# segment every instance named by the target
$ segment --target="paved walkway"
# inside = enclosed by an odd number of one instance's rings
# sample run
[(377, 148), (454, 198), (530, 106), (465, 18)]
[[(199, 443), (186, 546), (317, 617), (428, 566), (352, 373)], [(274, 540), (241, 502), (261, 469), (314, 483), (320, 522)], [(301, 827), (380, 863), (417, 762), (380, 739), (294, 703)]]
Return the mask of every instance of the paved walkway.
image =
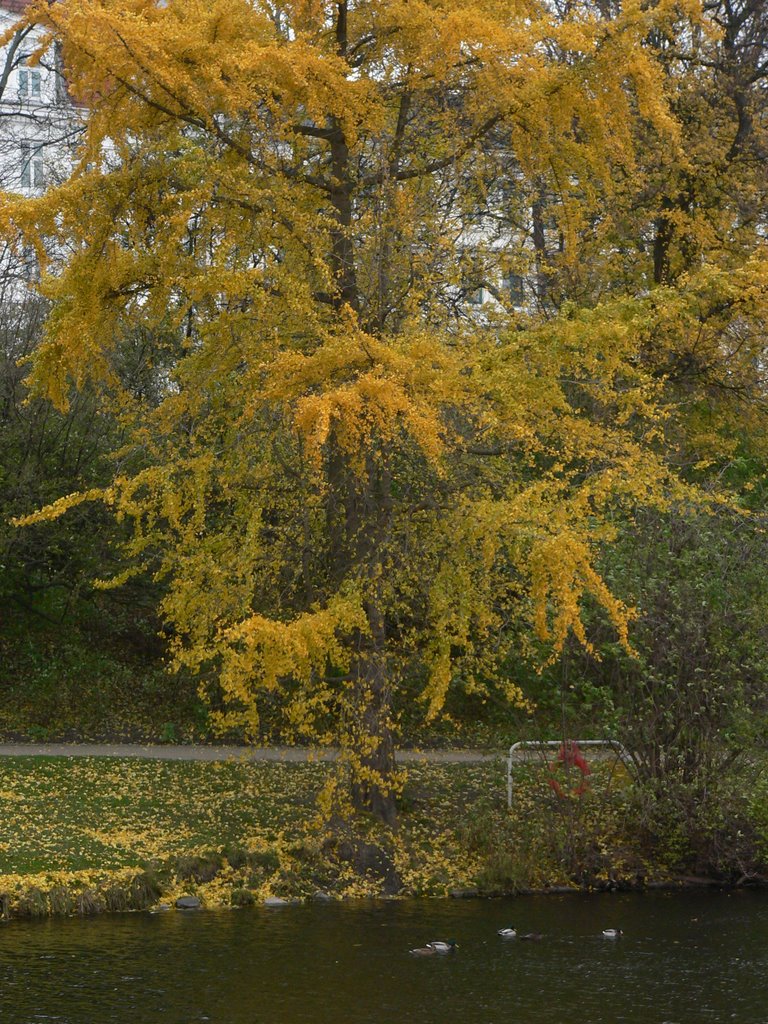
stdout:
[[(103, 757), (136, 758), (175, 761), (220, 761), (235, 760), (288, 762), (333, 761), (338, 756), (335, 750), (327, 748), (265, 747), (180, 745), (99, 744), (95, 743), (69, 744), (44, 743), (1, 743), (0, 756), (73, 757)], [(397, 752), (398, 763), (478, 763), (496, 760), (503, 753), (491, 754), (475, 750), (457, 750), (423, 751), (406, 750)]]

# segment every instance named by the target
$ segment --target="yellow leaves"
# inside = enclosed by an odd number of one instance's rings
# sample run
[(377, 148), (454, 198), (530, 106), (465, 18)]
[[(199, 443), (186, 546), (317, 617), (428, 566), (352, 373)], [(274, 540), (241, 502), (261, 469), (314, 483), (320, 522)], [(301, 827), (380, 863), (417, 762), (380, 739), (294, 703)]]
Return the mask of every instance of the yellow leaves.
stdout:
[(40, 523), (53, 521), (71, 509), (90, 501), (102, 501), (111, 506), (114, 500), (114, 490), (110, 488), (96, 488), (83, 492), (77, 492), (61, 497), (43, 508), (26, 516), (17, 518), (12, 520), (12, 525), (19, 527), (28, 526)]
[[(129, 882), (136, 874), (142, 861), (161, 861), (164, 874), (178, 857), (191, 857), (228, 846), (266, 854), (276, 868), (264, 873), (264, 885), (274, 885), (282, 862), (289, 871), (290, 849), (310, 825), (306, 797), (322, 784), (328, 771), (325, 765), (267, 763), (215, 762), (206, 764), (100, 758), (6, 759), (0, 767), (0, 787), (12, 802), (0, 828), (0, 870), (3, 893), (37, 886), (45, 892), (53, 885), (100, 888)], [(225, 864), (214, 886), (202, 890), (209, 904), (228, 903), (232, 885), (246, 883), (241, 873), (238, 879)], [(174, 883), (189, 888), (190, 878)], [(254, 869), (246, 865), (245, 874), (252, 874)]]
[[(436, 465), (443, 453), (445, 429), (439, 398), (451, 395), (458, 379), (458, 363), (437, 339), (418, 331), (407, 331), (402, 338), (385, 341), (362, 332), (347, 311), (346, 329), (327, 335), (309, 355), (293, 351), (279, 352), (264, 366), (266, 386), (260, 398), (289, 402), (293, 409), (293, 420), (309, 460), (319, 468), (330, 438), (349, 456), (358, 470), (362, 470), (367, 455), (381, 443), (387, 444), (408, 439), (414, 443), (426, 459)], [(249, 403), (245, 416), (249, 415), (254, 403)]]
[(316, 464), (320, 461), (323, 448), (332, 433), (340, 449), (350, 456), (354, 465), (362, 470), (366, 452), (374, 448), (374, 440), (388, 444), (396, 440), (403, 429), (414, 440), (427, 459), (436, 462), (442, 450), (440, 420), (431, 406), (414, 402), (399, 382), (373, 371), (362, 375), (352, 384), (320, 396), (308, 396), (297, 401), (296, 424), (309, 456)]
[(433, 656), (427, 685), (422, 696), (427, 701), (426, 722), (434, 720), (442, 710), (454, 672), (449, 640), (441, 639), (437, 644), (437, 650)]
[(331, 696), (330, 690), (322, 684), (322, 678), (332, 666), (343, 671), (350, 666), (349, 638), (353, 634), (366, 634), (370, 626), (359, 595), (352, 591), (337, 594), (323, 607), (305, 613), (286, 623), (260, 615), (252, 615), (235, 625), (222, 628), (217, 643), (222, 657), (221, 686), (231, 703), (250, 709), (248, 723), (252, 730), (258, 722), (254, 697), (259, 690), (276, 690), (280, 684), (292, 680), (300, 682), (304, 689), (289, 703), (290, 726), (300, 731), (312, 729), (315, 715), (326, 708)]
[(581, 609), (582, 598), (588, 594), (606, 611), (623, 645), (629, 650), (628, 627), (632, 612), (620, 601), (615, 598), (593, 567), (594, 555), (584, 540), (573, 532), (564, 531), (534, 543), (529, 559), (531, 578), (531, 592), (535, 609), (535, 626), (539, 638), (552, 643), (554, 655), (559, 654), (571, 629), (587, 651), (592, 649), (585, 633)]

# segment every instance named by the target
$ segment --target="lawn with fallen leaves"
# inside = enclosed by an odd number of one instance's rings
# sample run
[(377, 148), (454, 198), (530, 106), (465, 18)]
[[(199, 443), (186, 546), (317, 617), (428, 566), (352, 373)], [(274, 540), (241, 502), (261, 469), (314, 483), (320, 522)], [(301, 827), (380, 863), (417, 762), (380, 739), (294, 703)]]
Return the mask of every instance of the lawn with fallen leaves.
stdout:
[[(316, 798), (333, 767), (327, 763), (223, 762), (166, 761), (94, 757), (68, 758), (7, 757), (0, 760), (0, 898), (6, 898), (6, 911), (22, 904), (34, 913), (56, 912), (52, 892), (90, 893), (87, 905), (97, 909), (130, 908), (194, 892), (208, 905), (239, 905), (274, 895), (307, 897), (320, 888), (341, 897), (378, 895), (382, 879), (337, 858), (319, 819)], [(361, 836), (371, 843), (383, 842), (407, 895), (444, 895), (452, 889), (520, 885), (559, 880), (552, 822), (567, 820), (552, 803), (552, 792), (538, 779), (521, 780), (512, 812), (506, 808), (504, 766), (502, 760), (478, 764), (420, 764), (409, 768), (398, 830), (383, 837), (374, 821), (363, 822)], [(591, 797), (572, 806), (584, 820), (600, 806)], [(123, 903), (102, 896), (119, 885), (133, 887)], [(64, 908), (85, 905), (65, 897)]]

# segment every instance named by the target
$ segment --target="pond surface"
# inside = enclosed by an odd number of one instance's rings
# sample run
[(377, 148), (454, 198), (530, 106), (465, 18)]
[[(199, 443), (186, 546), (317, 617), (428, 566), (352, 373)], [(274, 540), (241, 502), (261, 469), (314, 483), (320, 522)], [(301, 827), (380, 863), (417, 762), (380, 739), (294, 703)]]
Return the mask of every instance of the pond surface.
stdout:
[[(563, 1024), (571, 1021), (586, 1024), (698, 1024), (733, 1021), (743, 1024), (765, 1024), (768, 1020), (768, 893), (663, 894), (601, 896), (527, 897), (505, 900), (373, 902), (216, 912), (141, 914), (36, 923), (13, 922), (0, 926), (0, 1021), (4, 1024), (189, 1024), (206, 1021), (216, 1024), (484, 1024)], [(455, 939), (461, 946), (454, 956), (419, 959), (408, 955), (407, 949), (437, 938)], [(504, 925), (544, 933), (541, 942), (502, 940), (495, 932)], [(625, 936), (613, 941), (601, 937), (603, 927), (622, 927)]]

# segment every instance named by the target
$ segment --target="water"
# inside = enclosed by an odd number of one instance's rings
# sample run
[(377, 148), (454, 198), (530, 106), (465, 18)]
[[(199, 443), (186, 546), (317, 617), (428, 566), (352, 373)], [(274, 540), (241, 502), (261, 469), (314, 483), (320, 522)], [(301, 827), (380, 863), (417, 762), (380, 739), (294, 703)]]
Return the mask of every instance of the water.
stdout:
[[(703, 894), (530, 897), (506, 900), (379, 902), (217, 912), (141, 914), (37, 923), (13, 922), (0, 926), (0, 1021), (4, 1024), (198, 1024), (443, 1024), (455, 1021), (464, 1024), (621, 1024), (705, 1024), (734, 1021), (738, 1024), (768, 1023), (768, 893)], [(419, 959), (408, 956), (407, 949), (435, 938), (455, 939), (461, 947), (454, 956)], [(496, 929), (511, 924), (523, 931), (541, 931), (545, 938), (536, 944), (498, 938)], [(601, 938), (603, 927), (621, 927), (626, 935), (616, 942)]]

